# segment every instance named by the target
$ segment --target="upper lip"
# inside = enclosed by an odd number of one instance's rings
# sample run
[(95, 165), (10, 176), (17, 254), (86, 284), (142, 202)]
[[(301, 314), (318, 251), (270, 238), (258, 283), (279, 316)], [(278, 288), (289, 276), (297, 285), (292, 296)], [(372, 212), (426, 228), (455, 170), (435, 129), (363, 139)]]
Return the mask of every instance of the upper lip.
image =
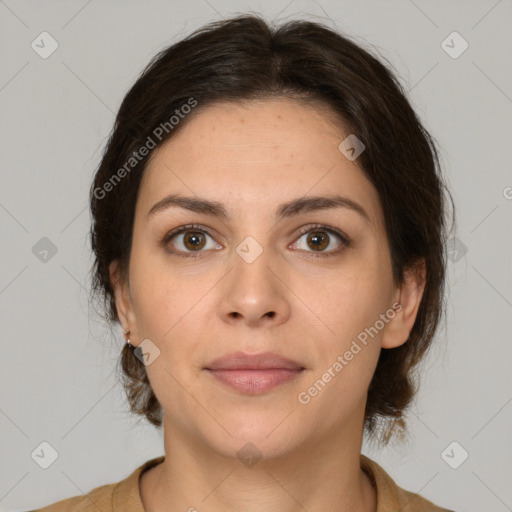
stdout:
[(294, 370), (305, 369), (302, 365), (292, 360), (271, 352), (255, 354), (248, 354), (238, 351), (223, 356), (213, 361), (204, 368), (208, 370), (251, 370), (274, 369), (285, 369)]

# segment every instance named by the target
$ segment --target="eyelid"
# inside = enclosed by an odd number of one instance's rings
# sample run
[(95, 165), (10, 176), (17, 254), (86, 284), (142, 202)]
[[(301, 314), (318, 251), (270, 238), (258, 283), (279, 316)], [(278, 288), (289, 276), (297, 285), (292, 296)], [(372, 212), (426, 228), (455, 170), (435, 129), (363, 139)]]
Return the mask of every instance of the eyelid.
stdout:
[(313, 224), (307, 225), (300, 229), (298, 233), (299, 237), (307, 233), (316, 229), (325, 231), (336, 235), (348, 246), (351, 242), (351, 238), (339, 229), (323, 224), (317, 224)]
[(328, 232), (331, 236), (333, 234), (340, 239), (341, 243), (339, 248), (328, 251), (303, 251), (299, 250), (299, 254), (303, 253), (309, 258), (325, 258), (338, 256), (346, 250), (351, 245), (352, 241), (350, 237), (340, 230), (336, 228), (323, 224), (316, 223), (307, 225), (300, 229), (295, 240), (291, 245), (295, 245), (300, 238), (305, 234), (316, 231), (314, 230)]
[[(215, 238), (210, 234), (210, 229), (198, 224), (188, 224), (176, 228), (165, 234), (161, 241), (161, 245), (166, 249), (172, 238), (188, 231), (199, 231), (204, 233), (213, 239)], [(192, 258), (202, 256), (200, 255), (206, 251), (190, 251), (172, 250), (168, 249), (172, 254), (184, 257), (190, 257)]]
[[(335, 250), (327, 251), (304, 251), (307, 253), (313, 255), (313, 257), (322, 257), (333, 256), (338, 254), (349, 246), (352, 242), (351, 238), (339, 229), (323, 224), (315, 223), (306, 225), (299, 229), (293, 242), (288, 246), (296, 244), (297, 240), (306, 234), (315, 230), (322, 230), (338, 237), (344, 247)], [(196, 230), (204, 233), (213, 239), (210, 228), (197, 224), (188, 224), (176, 228), (165, 234), (161, 242), (165, 248), (173, 237), (188, 231)], [(186, 257), (196, 257), (207, 251), (191, 251), (185, 252), (177, 250), (171, 250), (173, 254)]]

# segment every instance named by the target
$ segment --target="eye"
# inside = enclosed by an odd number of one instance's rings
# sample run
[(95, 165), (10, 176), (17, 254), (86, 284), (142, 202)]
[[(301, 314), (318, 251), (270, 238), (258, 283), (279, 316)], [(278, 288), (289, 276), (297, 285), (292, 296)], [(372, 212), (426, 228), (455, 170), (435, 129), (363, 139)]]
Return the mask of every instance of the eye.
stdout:
[[(304, 244), (298, 247), (302, 251), (311, 252), (314, 257), (332, 256), (338, 254), (351, 244), (350, 238), (344, 234), (333, 228), (323, 225), (317, 224), (319, 225), (307, 226), (300, 231), (300, 236), (299, 240), (305, 237)], [(332, 234), (339, 241), (337, 246), (331, 250), (324, 250), (331, 245)], [(291, 247), (295, 248), (298, 245), (297, 242)], [(312, 248), (313, 250), (309, 251), (308, 248)]]
[[(299, 242), (306, 234), (305, 242), (306, 246), (298, 247), (296, 245), (302, 245), (296, 242), (289, 247), (293, 249), (298, 249), (309, 253), (314, 257), (324, 257), (337, 255), (350, 245), (351, 241), (349, 237), (343, 233), (333, 228), (320, 224), (303, 227), (300, 231), (300, 235)], [(161, 243), (166, 248), (174, 254), (184, 257), (198, 257), (203, 252), (203, 249), (222, 249), (221, 245), (216, 243), (208, 232), (202, 226), (195, 224), (190, 224), (176, 229), (165, 235)], [(332, 236), (338, 239), (338, 243), (335, 248), (327, 251), (325, 249), (332, 245)], [(213, 242), (208, 248), (207, 241), (209, 237)], [(172, 242), (175, 238), (178, 242)], [(314, 249), (308, 251), (308, 247)], [(174, 247), (173, 249), (168, 246)]]
[[(202, 249), (218, 249), (222, 247), (218, 244), (214, 243), (208, 247), (207, 244), (207, 238), (213, 239), (201, 226), (194, 224), (191, 225), (183, 226), (167, 234), (162, 241), (162, 244), (167, 247), (172, 244), (177, 250), (169, 249), (175, 254), (186, 257), (192, 257), (197, 256), (192, 253), (198, 253), (202, 252)], [(177, 239), (177, 243), (169, 244), (175, 238)]]

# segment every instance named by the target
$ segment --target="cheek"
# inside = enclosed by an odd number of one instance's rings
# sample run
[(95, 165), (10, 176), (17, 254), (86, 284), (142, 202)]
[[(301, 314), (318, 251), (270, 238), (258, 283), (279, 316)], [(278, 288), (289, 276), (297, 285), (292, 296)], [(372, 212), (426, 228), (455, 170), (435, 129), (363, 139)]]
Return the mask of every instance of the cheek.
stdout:
[[(317, 349), (317, 363), (303, 390), (315, 404), (312, 409), (323, 410), (321, 414), (334, 424), (351, 411), (359, 407), (365, 397), (380, 354), (380, 339), (382, 331), (372, 329), (386, 310), (384, 289), (377, 286), (378, 278), (368, 272), (364, 278), (354, 280), (347, 278), (331, 284), (325, 295), (320, 299), (322, 306), (319, 314), (323, 321), (322, 328), (310, 342), (315, 342)], [(312, 335), (309, 326), (308, 334)], [(320, 331), (326, 335), (319, 335)]]
[[(346, 267), (328, 281), (323, 281), (323, 289), (318, 281), (309, 297), (317, 307), (315, 311), (322, 322), (315, 336), (318, 357), (315, 369), (307, 383), (317, 395), (316, 406), (326, 410), (325, 414), (332, 415), (332, 421), (336, 421), (339, 411), (357, 407), (365, 397), (380, 354), (380, 342), (383, 332), (380, 317), (389, 309), (390, 276), (386, 267), (381, 267), (375, 251), (372, 256)], [(312, 336), (312, 332), (308, 326), (308, 334)]]
[(379, 315), (387, 310), (390, 290), (389, 285), (389, 280), (386, 276), (386, 272), (376, 266), (374, 262), (368, 262), (364, 265), (356, 265), (344, 268), (337, 272), (330, 272), (329, 279), (319, 280), (313, 280), (314, 285), (310, 284), (305, 292), (306, 302), (310, 307), (319, 324), (329, 340), (339, 348), (355, 337), (366, 328), (372, 325), (379, 319)]
[(142, 240), (134, 243), (130, 268), (130, 278), (133, 304), (138, 326), (143, 336), (163, 342), (173, 331), (177, 323), (181, 318), (185, 319), (194, 304), (198, 302), (202, 294), (201, 290), (203, 283), (191, 283), (178, 264), (173, 264), (170, 258), (162, 248), (156, 247), (156, 243), (148, 240)]
[(205, 293), (193, 286), (187, 286), (190, 282), (174, 273), (155, 265), (141, 265), (138, 273), (134, 264), (133, 279), (134, 283), (133, 302), (140, 338), (151, 340), (159, 350), (158, 356), (146, 369), (154, 393), (166, 411), (171, 411), (176, 424), (186, 420), (180, 411), (193, 410), (197, 404), (193, 403), (184, 389), (193, 389), (195, 374), (194, 369), (199, 367), (200, 344), (204, 336), (199, 331), (203, 323), (197, 321), (197, 316), (200, 311), (200, 299)]
[(206, 323), (202, 320), (211, 317), (203, 310), (206, 306), (205, 295), (217, 280), (203, 274), (194, 277), (189, 275), (176, 265), (172, 265), (169, 261), (145, 252), (132, 259), (131, 273), (133, 305), (140, 338), (152, 340), (160, 351), (160, 364), (148, 367), (148, 374), (159, 381), (173, 379), (168, 375), (163, 375), (162, 371), (168, 370), (182, 381), (191, 368), (199, 367), (201, 354), (200, 345), (208, 333)]

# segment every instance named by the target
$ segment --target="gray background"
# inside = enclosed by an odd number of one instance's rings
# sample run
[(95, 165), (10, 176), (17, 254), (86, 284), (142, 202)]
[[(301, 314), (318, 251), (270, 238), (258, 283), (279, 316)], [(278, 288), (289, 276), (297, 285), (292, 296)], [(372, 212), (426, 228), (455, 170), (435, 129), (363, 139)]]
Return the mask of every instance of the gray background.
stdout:
[[(87, 238), (89, 222), (86, 194), (121, 100), (144, 65), (159, 50), (211, 20), (251, 10), (282, 21), (298, 17), (323, 21), (364, 45), (374, 44), (396, 69), (423, 121), (439, 142), (446, 176), (457, 206), (457, 247), (468, 248), (451, 253), (447, 320), (424, 367), (421, 390), (409, 416), (410, 442), (377, 452), (365, 445), (363, 451), (383, 466), (398, 484), (456, 511), (512, 511), (511, 371), (512, 286), (512, 175), (511, 171), (512, 77), (510, 58), (512, 47), (510, 0), (466, 1), (268, 1), (189, 0), (185, 1), (24, 1), (0, 0), (0, 106), (2, 112), (0, 214), (1, 241), (0, 302), (2, 356), (0, 360), (0, 510), (29, 510), (124, 478), (139, 464), (164, 452), (160, 433), (129, 415), (121, 386), (116, 383), (116, 359), (123, 342), (120, 331), (111, 336), (88, 302), (90, 257)], [(30, 456), (43, 440), (53, 445), (59, 458), (45, 471)], [(43, 30), (49, 32), (60, 46), (49, 58), (43, 59), (30, 46)], [(440, 44), (455, 30), (469, 43), (467, 51), (453, 59)], [(455, 470), (447, 464), (445, 448), (455, 440), (458, 444), (449, 455), (454, 462), (465, 449), (470, 457)], [(43, 236), (52, 241), (58, 252), (44, 256), (33, 248)], [(454, 51), (461, 48), (460, 41), (448, 41)]]

